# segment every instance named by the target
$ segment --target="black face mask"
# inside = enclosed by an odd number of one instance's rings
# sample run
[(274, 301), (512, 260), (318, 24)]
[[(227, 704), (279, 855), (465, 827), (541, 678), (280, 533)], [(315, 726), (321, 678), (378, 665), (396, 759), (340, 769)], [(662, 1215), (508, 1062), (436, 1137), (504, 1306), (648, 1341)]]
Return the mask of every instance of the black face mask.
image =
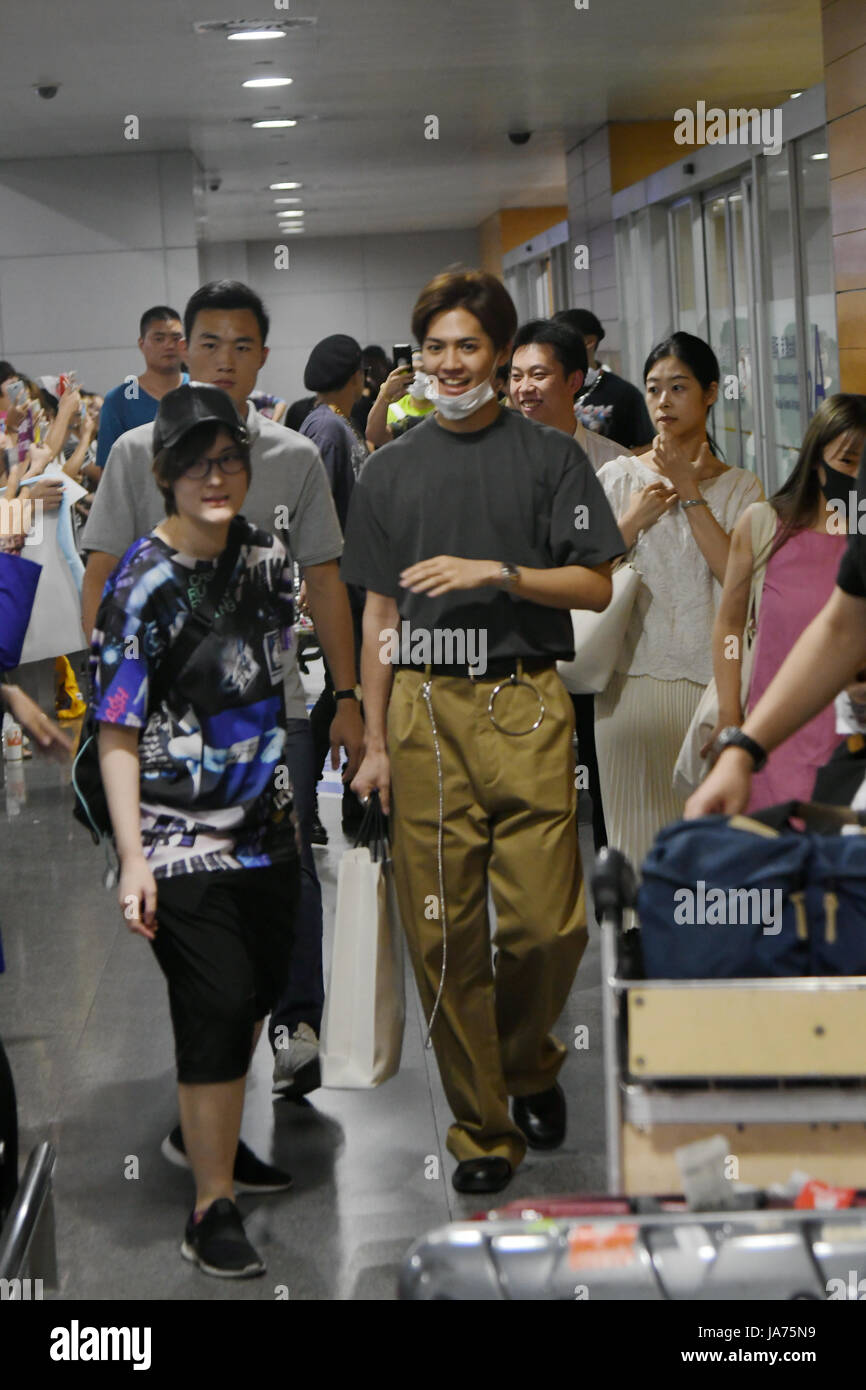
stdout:
[(849, 501), (849, 495), (852, 490), (856, 492), (857, 478), (853, 476), (836, 469), (824, 462), (823, 467), (825, 471), (825, 482), (821, 485), (821, 489), (828, 503), (834, 501), (846, 506)]

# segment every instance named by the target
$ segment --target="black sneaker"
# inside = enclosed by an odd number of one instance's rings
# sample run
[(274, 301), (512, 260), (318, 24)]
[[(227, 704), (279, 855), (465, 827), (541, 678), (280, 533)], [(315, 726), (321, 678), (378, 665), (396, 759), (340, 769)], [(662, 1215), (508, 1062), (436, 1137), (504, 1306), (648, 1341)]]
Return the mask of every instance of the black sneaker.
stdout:
[(194, 1263), (206, 1274), (224, 1278), (246, 1278), (264, 1274), (265, 1264), (247, 1239), (240, 1214), (234, 1202), (227, 1198), (221, 1198), (211, 1204), (197, 1224), (191, 1215), (187, 1224), (181, 1251), (184, 1258)]
[[(236, 1190), (240, 1192), (264, 1194), (282, 1192), (292, 1187), (293, 1180), (290, 1174), (259, 1159), (243, 1141), (239, 1141), (233, 1173), (233, 1179)], [(176, 1166), (189, 1169), (191, 1165), (186, 1153), (180, 1126), (176, 1126), (162, 1142), (161, 1151), (164, 1157)]]
[(318, 808), (313, 815), (310, 832), (310, 841), (312, 845), (325, 846), (329, 843), (328, 833), (320, 819)]

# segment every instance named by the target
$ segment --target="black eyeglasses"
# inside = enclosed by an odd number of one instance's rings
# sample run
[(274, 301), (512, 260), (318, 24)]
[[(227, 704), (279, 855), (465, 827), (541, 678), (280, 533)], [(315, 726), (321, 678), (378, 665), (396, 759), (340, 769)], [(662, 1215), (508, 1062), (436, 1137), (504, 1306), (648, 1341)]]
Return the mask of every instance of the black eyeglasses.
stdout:
[(212, 458), (206, 456), (190, 463), (184, 471), (184, 476), (194, 480), (205, 480), (215, 466), (219, 472), (231, 475), (245, 471), (246, 463), (245, 457), (236, 449), (226, 451), (218, 457)]

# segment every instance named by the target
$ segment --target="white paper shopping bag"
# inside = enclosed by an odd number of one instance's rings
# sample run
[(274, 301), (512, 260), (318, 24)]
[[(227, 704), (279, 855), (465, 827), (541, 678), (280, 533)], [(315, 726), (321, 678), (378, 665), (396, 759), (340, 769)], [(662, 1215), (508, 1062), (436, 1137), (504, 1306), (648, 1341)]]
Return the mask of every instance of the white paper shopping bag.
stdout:
[(373, 859), (369, 847), (346, 850), (339, 866), (332, 961), (326, 992), (320, 1042), (322, 1085), (326, 1087), (361, 1089), (376, 1087), (398, 1072), (402, 1045), (405, 1011), (402, 936), (390, 863)]

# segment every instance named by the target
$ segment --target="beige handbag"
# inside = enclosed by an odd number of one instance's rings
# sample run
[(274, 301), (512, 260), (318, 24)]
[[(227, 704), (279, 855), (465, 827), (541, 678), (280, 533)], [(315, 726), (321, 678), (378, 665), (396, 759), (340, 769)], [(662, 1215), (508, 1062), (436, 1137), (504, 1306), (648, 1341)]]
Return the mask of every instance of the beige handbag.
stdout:
[(384, 825), (377, 796), (372, 796), (358, 836), (367, 842), (343, 853), (339, 866), (331, 967), (326, 990), (320, 1038), (321, 1085), (326, 1088), (367, 1089), (381, 1085), (398, 1071), (401, 1056), (405, 1013), (402, 931)]
[[(710, 759), (701, 757), (701, 750), (718, 724), (719, 704), (716, 682), (713, 678), (704, 690), (681, 747), (673, 773), (673, 790), (685, 800), (695, 791), (710, 769)], [(741, 666), (741, 708), (746, 711), (753, 664), (758, 615), (766, 569), (765, 561), (758, 569), (753, 571), (748, 605)], [(769, 502), (754, 503), (751, 520), (752, 563), (771, 544), (779, 516)]]
[(628, 625), (642, 578), (630, 563), (623, 563), (612, 574), (613, 591), (610, 603), (604, 611), (599, 613), (588, 610), (571, 610), (575, 655), (571, 661), (557, 662), (559, 674), (567, 690), (573, 694), (597, 694), (605, 689), (613, 674), (616, 662), (624, 642)]

